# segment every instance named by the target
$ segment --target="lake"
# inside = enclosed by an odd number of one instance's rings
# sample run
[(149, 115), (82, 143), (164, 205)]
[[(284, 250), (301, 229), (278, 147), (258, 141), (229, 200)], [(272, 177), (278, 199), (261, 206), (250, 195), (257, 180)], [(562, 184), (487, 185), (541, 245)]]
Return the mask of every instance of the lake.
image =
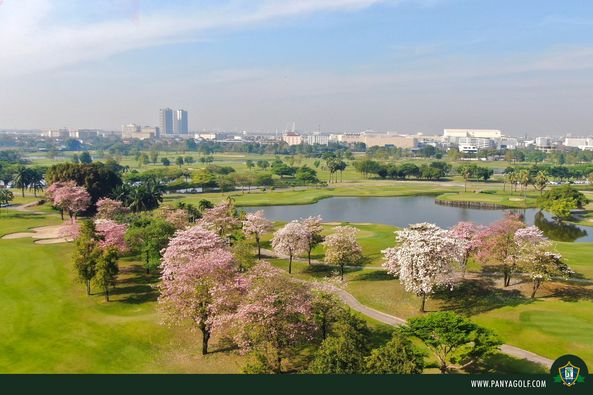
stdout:
[[(254, 207), (246, 207), (245, 210), (251, 212), (259, 210), (263, 210), (267, 218), (276, 221), (288, 221), (320, 214), (325, 222), (348, 222), (388, 224), (403, 227), (413, 223), (424, 222), (434, 223), (443, 228), (448, 228), (461, 221), (468, 221), (485, 225), (498, 220), (502, 218), (507, 210), (495, 210), (437, 205), (433, 196), (414, 196), (410, 197), (336, 197), (324, 199), (314, 204)], [(552, 240), (564, 241), (593, 242), (593, 228), (583, 227), (568, 223), (560, 223), (552, 219), (547, 213), (543, 213), (536, 209), (512, 209), (509, 210), (523, 215), (527, 224), (537, 226)]]

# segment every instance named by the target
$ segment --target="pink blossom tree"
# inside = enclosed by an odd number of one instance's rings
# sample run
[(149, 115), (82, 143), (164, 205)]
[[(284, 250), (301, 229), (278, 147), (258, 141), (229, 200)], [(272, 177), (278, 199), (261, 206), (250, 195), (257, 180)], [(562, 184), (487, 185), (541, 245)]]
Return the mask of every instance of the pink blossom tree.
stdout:
[(112, 220), (106, 219), (95, 219), (95, 225), (98, 236), (100, 237), (99, 246), (104, 249), (111, 248), (121, 254), (127, 252), (129, 248), (125, 241), (125, 234), (128, 228), (127, 224), (120, 224)]
[(123, 215), (129, 213), (130, 210), (126, 207), (125, 207), (121, 201), (115, 200), (108, 198), (101, 198), (96, 202), (97, 210), (96, 218), (101, 219), (110, 220), (114, 220)]
[(164, 220), (172, 225), (177, 229), (183, 229), (189, 226), (189, 216), (187, 211), (182, 209), (175, 209), (171, 207), (163, 207), (160, 211), (161, 216)]
[(228, 235), (241, 227), (241, 221), (235, 217), (235, 210), (231, 201), (225, 201), (210, 209), (204, 210), (203, 215), (200, 221), (201, 225), (222, 237)]
[(318, 216), (313, 216), (303, 219), (300, 221), (304, 226), (308, 233), (308, 237), (307, 241), (308, 245), (307, 250), (308, 262), (310, 266), (311, 263), (311, 253), (314, 247), (321, 243), (324, 239), (321, 233), (323, 232), (322, 220), (321, 216), (317, 215)]
[(246, 235), (252, 235), (255, 239), (257, 245), (258, 255), (258, 259), (261, 259), (261, 251), (260, 240), (262, 235), (272, 230), (273, 226), (272, 222), (265, 218), (264, 213), (261, 209), (253, 213), (247, 213), (245, 219), (242, 223), (243, 223), (243, 230)]
[(276, 254), (290, 257), (289, 258), (289, 267), (288, 272), (291, 273), (293, 257), (298, 255), (303, 254), (307, 251), (309, 234), (304, 225), (298, 221), (292, 221), (274, 233), (272, 240), (272, 246)]
[(515, 238), (515, 232), (520, 229), (526, 226), (517, 216), (511, 214), (501, 220), (491, 224), (478, 233), (476, 237), (477, 245), (476, 252), (476, 257), (481, 264), (501, 265), (503, 275), (503, 284), (505, 287), (510, 285), (511, 276), (516, 267), (516, 262), (518, 251), (518, 247)]
[(326, 236), (323, 245), (325, 248), (325, 263), (332, 265), (339, 265), (340, 269), (340, 276), (343, 281), (344, 267), (350, 265), (356, 265), (360, 263), (363, 257), (362, 254), (362, 249), (356, 238), (358, 231), (356, 228), (349, 226), (336, 226), (332, 234)]
[(460, 222), (450, 229), (450, 231), (453, 236), (458, 239), (461, 255), (459, 262), (463, 278), (466, 271), (469, 258), (475, 251), (479, 245), (479, 241), (477, 238), (478, 234), (483, 230), (483, 227), (472, 222)]
[(53, 205), (61, 209), (63, 219), (63, 212), (67, 211), (70, 217), (71, 222), (75, 222), (77, 214), (86, 210), (89, 206), (91, 201), (91, 197), (84, 187), (77, 186), (74, 181), (70, 181), (51, 184), (46, 192), (46, 196), (51, 199)]
[(418, 223), (396, 232), (398, 247), (382, 250), (386, 261), (383, 265), (389, 273), (399, 278), (407, 292), (412, 292), (422, 298), (420, 311), (424, 313), (426, 299), (438, 287), (446, 286), (451, 288), (453, 284), (453, 268), (460, 258), (459, 244), (449, 231), (444, 230), (433, 224), (427, 223)]
[(200, 226), (195, 226), (186, 230), (178, 230), (163, 253), (159, 304), (170, 323), (177, 323), (186, 319), (191, 320), (202, 333), (202, 354), (208, 354), (208, 343), (211, 335), (213, 315), (215, 311), (212, 307), (214, 289), (227, 282), (232, 282), (237, 272), (237, 268), (227, 244), (220, 236)]
[[(266, 262), (261, 262), (246, 273), (239, 288), (242, 292), (237, 307), (224, 314), (219, 314), (214, 319), (214, 328), (224, 331), (238, 346), (242, 353), (253, 352), (266, 361), (266, 366), (278, 374), (282, 371), (283, 361), (292, 357), (305, 345), (313, 339), (317, 330), (312, 309), (312, 296), (309, 286), (305, 283), (291, 278), (283, 272)], [(219, 299), (226, 300), (226, 293), (219, 295)]]

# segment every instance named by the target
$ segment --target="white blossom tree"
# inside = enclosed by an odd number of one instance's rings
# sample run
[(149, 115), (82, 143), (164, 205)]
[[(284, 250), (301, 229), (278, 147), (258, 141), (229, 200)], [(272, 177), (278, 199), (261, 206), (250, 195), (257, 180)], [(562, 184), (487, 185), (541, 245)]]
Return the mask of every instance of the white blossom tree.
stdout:
[(420, 311), (424, 313), (426, 298), (438, 288), (444, 286), (452, 288), (453, 284), (453, 272), (454, 266), (459, 264), (459, 259), (463, 254), (460, 250), (460, 245), (456, 239), (450, 232), (430, 223), (418, 223), (396, 232), (398, 247), (383, 250), (385, 261), (383, 265), (389, 273), (399, 278), (407, 292), (412, 292), (422, 299)]
[(532, 279), (532, 288), (531, 299), (534, 299), (537, 292), (543, 282), (548, 281), (555, 277), (567, 278), (574, 274), (571, 268), (562, 261), (562, 256), (552, 250), (553, 246), (547, 237), (544, 236), (543, 232), (534, 226), (523, 228), (515, 231), (514, 240), (518, 247), (518, 255), (517, 260), (519, 267)]
[(311, 263), (311, 253), (314, 247), (323, 241), (324, 239), (321, 233), (323, 231), (322, 220), (321, 216), (317, 215), (318, 216), (312, 216), (301, 220), (301, 222), (305, 227), (308, 233), (308, 246), (307, 248), (308, 260), (309, 266)]
[(356, 228), (349, 226), (337, 226), (332, 234), (328, 235), (323, 243), (325, 250), (325, 263), (333, 265), (339, 265), (341, 278), (343, 281), (344, 267), (346, 266), (359, 264), (362, 259), (362, 249), (356, 238), (358, 231)]
[(244, 221), (242, 222), (243, 226), (243, 230), (246, 235), (252, 235), (255, 239), (257, 245), (258, 255), (258, 259), (261, 259), (261, 252), (260, 239), (262, 235), (272, 230), (273, 229), (273, 225), (271, 221), (265, 218), (264, 213), (261, 209), (253, 213), (247, 213)]
[(288, 272), (291, 273), (291, 269), (293, 257), (297, 255), (303, 254), (307, 251), (308, 245), (308, 239), (309, 235), (304, 225), (298, 221), (291, 221), (282, 228), (275, 232), (272, 241), (272, 246), (276, 254), (288, 256), (289, 258), (289, 268)]

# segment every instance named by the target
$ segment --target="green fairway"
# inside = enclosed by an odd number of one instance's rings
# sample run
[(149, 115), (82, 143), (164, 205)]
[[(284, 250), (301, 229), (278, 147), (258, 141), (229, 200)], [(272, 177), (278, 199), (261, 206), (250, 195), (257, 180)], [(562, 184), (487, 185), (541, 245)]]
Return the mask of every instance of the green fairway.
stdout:
[[(232, 373), (241, 371), (242, 358), (230, 353), (216, 353), (202, 358), (199, 349), (199, 335), (183, 328), (172, 329), (162, 326), (156, 310), (155, 278), (145, 276), (141, 266), (133, 261), (122, 261), (121, 266), (122, 273), (112, 302), (106, 304), (101, 295), (86, 296), (82, 285), (76, 282), (69, 258), (72, 248), (72, 244), (35, 245), (31, 238), (0, 240), (0, 336), (0, 373), (64, 373), (122, 373), (127, 372)], [(26, 214), (17, 214), (12, 218), (0, 217), (0, 228), (3, 233), (25, 230), (30, 227), (50, 224), (54, 219), (31, 218)]]
[(516, 192), (512, 194), (507, 189), (507, 193), (501, 190), (485, 190), (489, 193), (470, 192), (446, 193), (437, 197), (437, 200), (453, 202), (463, 202), (482, 203), (513, 208), (530, 208), (536, 206), (536, 199), (539, 194), (531, 192), (524, 197), (522, 193)]
[(566, 262), (577, 274), (577, 276), (581, 276), (589, 279), (593, 279), (593, 243), (587, 243), (555, 242), (558, 251), (564, 258)]

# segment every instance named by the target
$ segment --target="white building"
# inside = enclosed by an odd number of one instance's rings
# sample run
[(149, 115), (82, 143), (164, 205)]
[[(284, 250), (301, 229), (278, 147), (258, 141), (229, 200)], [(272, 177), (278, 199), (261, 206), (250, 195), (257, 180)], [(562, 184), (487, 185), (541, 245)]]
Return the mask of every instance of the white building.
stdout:
[(490, 129), (444, 129), (443, 137), (449, 138), (472, 137), (477, 138), (501, 139), (502, 133), (500, 130)]
[(303, 136), (303, 142), (310, 145), (318, 144), (321, 145), (328, 145), (329, 143), (329, 136), (317, 133), (315, 134)]
[(563, 140), (563, 145), (567, 147), (574, 147), (585, 150), (589, 150), (593, 149), (593, 137), (574, 137), (568, 136)]
[(195, 139), (207, 140), (211, 141), (212, 140), (217, 140), (218, 138), (218, 134), (216, 133), (210, 132), (207, 132), (203, 133), (195, 133), (194, 136)]
[(478, 152), (478, 148), (476, 145), (464, 144), (459, 144), (459, 151), (463, 153), (476, 153)]
[(488, 149), (496, 147), (495, 141), (489, 138), (464, 137), (458, 138), (458, 143), (461, 151), (463, 152), (461, 149), (462, 146), (470, 147), (474, 147), (478, 150)]
[(160, 131), (158, 127), (150, 127), (148, 126), (142, 127), (139, 125), (132, 123), (126, 125), (122, 125), (122, 138), (135, 138), (143, 140), (144, 139), (158, 138), (160, 134)]
[(288, 144), (289, 145), (297, 145), (301, 144), (302, 140), (302, 138), (300, 134), (293, 132), (287, 132), (282, 136), (282, 140)]
[(70, 133), (69, 130), (64, 128), (65, 129), (49, 129), (47, 132), (47, 136), (53, 138), (66, 138), (70, 137)]

